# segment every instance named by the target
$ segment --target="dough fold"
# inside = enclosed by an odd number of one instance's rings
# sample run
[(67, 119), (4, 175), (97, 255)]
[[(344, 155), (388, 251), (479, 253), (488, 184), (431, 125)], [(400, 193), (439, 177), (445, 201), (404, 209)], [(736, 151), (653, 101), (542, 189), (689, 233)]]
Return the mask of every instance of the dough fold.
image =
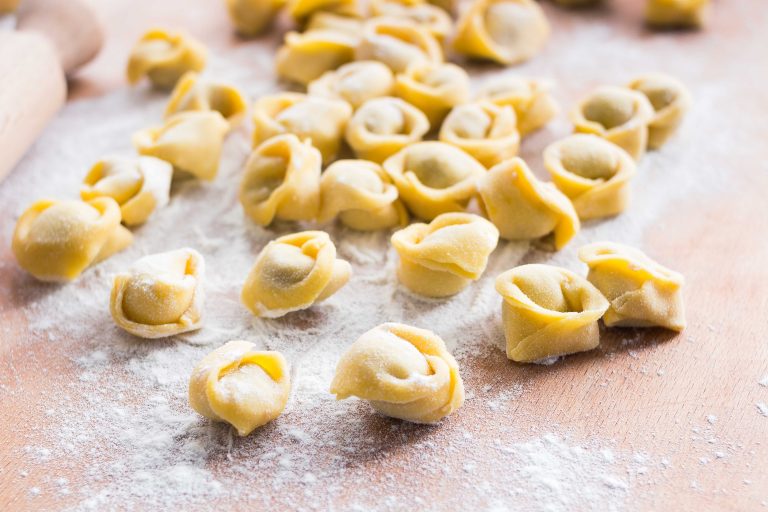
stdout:
[(131, 51), (126, 71), (127, 78), (130, 84), (137, 84), (145, 75), (149, 79), (153, 86), (159, 89), (171, 89), (184, 74), (190, 71), (200, 72), (205, 66), (207, 57), (207, 50), (201, 43), (182, 32), (170, 32), (164, 29), (157, 28), (147, 31), (136, 44)]

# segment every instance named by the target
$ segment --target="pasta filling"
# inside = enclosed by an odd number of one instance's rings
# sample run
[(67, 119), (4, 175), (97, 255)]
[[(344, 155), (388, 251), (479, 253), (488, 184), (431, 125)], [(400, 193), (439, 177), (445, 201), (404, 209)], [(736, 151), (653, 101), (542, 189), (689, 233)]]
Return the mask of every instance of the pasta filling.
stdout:
[(633, 99), (630, 96), (622, 94), (618, 91), (608, 90), (601, 90), (586, 101), (583, 107), (583, 114), (586, 119), (600, 124), (607, 129), (611, 129), (622, 125), (628, 122), (634, 114), (635, 110)]

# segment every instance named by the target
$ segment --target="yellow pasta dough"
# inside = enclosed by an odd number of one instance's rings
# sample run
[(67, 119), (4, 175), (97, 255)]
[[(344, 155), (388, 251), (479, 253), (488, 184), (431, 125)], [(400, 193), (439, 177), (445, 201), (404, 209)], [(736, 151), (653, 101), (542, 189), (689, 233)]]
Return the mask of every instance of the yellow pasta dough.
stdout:
[(296, 21), (302, 21), (315, 14), (321, 12), (328, 12), (343, 16), (357, 17), (362, 14), (362, 8), (359, 0), (288, 0), (288, 12)]
[(116, 324), (133, 335), (148, 339), (162, 338), (198, 329), (202, 326), (202, 312), (204, 297), (202, 282), (204, 278), (204, 259), (198, 252), (188, 247), (162, 253), (146, 256), (135, 262), (128, 272), (117, 274), (114, 279), (110, 299), (110, 311)]
[(483, 85), (477, 96), (477, 100), (487, 100), (499, 106), (510, 106), (514, 109), (517, 116), (517, 122), (518, 130), (523, 137), (532, 132), (537, 130), (545, 125), (558, 114), (559, 109), (557, 104), (550, 92), (550, 86), (546, 82), (510, 76), (506, 76), (491, 81)]
[(468, 74), (459, 66), (449, 63), (428, 63), (411, 67), (403, 73), (397, 75), (395, 82), (395, 92), (400, 98), (413, 105), (426, 114), (431, 126), (438, 127), (453, 106), (468, 102), (470, 94), (470, 82)]
[(631, 156), (618, 146), (594, 135), (582, 134), (575, 134), (549, 145), (544, 152), (544, 164), (552, 176), (554, 183), (564, 194), (570, 198), (577, 213), (582, 220), (611, 216), (621, 213), (628, 206), (630, 194), (630, 181), (636, 173), (636, 165)]
[(446, 118), (440, 130), (439, 137), (441, 141), (455, 146), (462, 149), (475, 158), (486, 167), (491, 167), (500, 162), (516, 156), (519, 150), (520, 140), (515, 112), (510, 106), (501, 107), (489, 102), (474, 102), (456, 106)]
[(191, 374), (188, 393), (190, 405), (196, 412), (209, 419), (228, 423), (234, 427), (240, 436), (246, 436), (259, 427), (277, 418), (283, 411), (288, 401), (291, 387), (289, 366), (283, 355), (275, 351), (258, 351), (253, 343), (239, 340), (229, 342), (210, 353), (200, 361)]
[(415, 23), (401, 19), (381, 18), (372, 20), (365, 24), (361, 41), (356, 50), (355, 56), (357, 60), (378, 60), (385, 64), (397, 74), (406, 71), (409, 67), (431, 63), (439, 63), (443, 61), (443, 54), (440, 44), (435, 37), (424, 28)]
[(394, 233), (391, 240), (400, 257), (397, 275), (401, 283), (415, 293), (429, 297), (445, 297), (454, 295), (465, 288), (473, 281), (479, 279), (486, 267), (488, 258), (498, 243), (499, 233), (496, 227), (484, 218), (468, 213), (446, 213), (438, 216), (428, 224), (416, 223)]
[(426, 29), (430, 33), (439, 41), (444, 41), (453, 30), (453, 23), (449, 14), (444, 10), (437, 6), (422, 2), (410, 3), (405, 3), (395, 0), (374, 0), (371, 4), (371, 10), (373, 15), (379, 17), (398, 18), (411, 21)]
[(121, 225), (120, 207), (111, 197), (99, 197), (87, 202), (72, 201), (41, 200), (32, 204), (18, 219), (12, 238), (12, 250), (20, 266), (41, 281), (65, 282), (73, 280), (89, 267), (126, 248), (132, 241), (132, 234)]
[(357, 17), (340, 15), (329, 12), (319, 11), (311, 15), (305, 27), (305, 31), (324, 29), (340, 32), (359, 38), (364, 24), (366, 20)]
[(367, 101), (376, 98), (388, 96), (393, 92), (394, 82), (394, 76), (388, 67), (377, 61), (358, 61), (342, 65), (338, 69), (324, 73), (323, 75), (309, 83), (308, 90), (309, 95), (347, 101), (355, 110)]
[(611, 303), (603, 318), (606, 326), (629, 327), (642, 327), (659, 326), (678, 331), (683, 330), (686, 326), (682, 292), (684, 280), (683, 276), (662, 266), (637, 249), (616, 243), (600, 242), (581, 247), (578, 257), (589, 266), (588, 280), (600, 290)]
[(232, 127), (236, 126), (243, 118), (247, 110), (247, 103), (243, 94), (236, 88), (228, 84), (211, 83), (200, 79), (199, 75), (194, 72), (189, 72), (182, 77), (176, 85), (166, 106), (164, 117), (167, 119), (180, 112), (189, 111), (215, 111), (222, 115)]
[(276, 65), (277, 75), (283, 79), (305, 85), (319, 77), (323, 74), (353, 60), (355, 49), (358, 43), (357, 37), (339, 31), (323, 29), (314, 29), (302, 33), (290, 32), (286, 35), (284, 44), (278, 51), (276, 57)]
[(502, 297), (502, 317), (505, 333), (507, 358), (517, 362), (534, 362), (548, 358), (595, 349), (599, 343), (599, 332), (598, 321), (610, 306), (598, 289), (584, 278), (564, 268), (540, 264), (529, 264), (516, 267), (501, 274), (496, 281), (496, 289)]
[(495, 166), (478, 180), (478, 189), (481, 208), (499, 230), (501, 237), (509, 240), (530, 239), (541, 239), (550, 240), (555, 249), (559, 250), (573, 238), (580, 228), (580, 222), (571, 201), (551, 184), (542, 182), (536, 178), (522, 159), (514, 158)]
[(301, 142), (295, 135), (287, 134), (274, 137), (267, 140), (252, 152), (245, 165), (239, 196), (246, 214), (258, 224), (264, 226), (271, 224), (274, 219), (291, 220), (313, 220), (317, 215), (320, 201), (319, 184), (321, 169), (321, 154), (307, 141)]
[(709, 13), (710, 4), (710, 0), (647, 0), (646, 5), (645, 18), (647, 23), (652, 26), (663, 28), (701, 28), (705, 23)]
[(279, 9), (285, 5), (286, 0), (226, 0), (226, 3), (230, 17), (238, 33), (247, 37), (251, 37), (259, 34), (265, 31), (272, 23)]
[(648, 148), (655, 149), (660, 147), (675, 133), (690, 105), (690, 96), (684, 85), (673, 77), (659, 73), (655, 73), (642, 76), (630, 82), (628, 87), (641, 93), (646, 96), (654, 109), (654, 113), (648, 125)]
[(443, 340), (431, 331), (397, 323), (384, 323), (365, 333), (353, 343), (339, 361), (330, 390), (339, 400), (354, 396), (367, 401), (380, 414), (416, 423), (435, 423), (457, 410), (464, 402), (464, 389), (457, 362), (447, 349)]
[(189, 71), (200, 71), (205, 67), (207, 51), (203, 45), (189, 36), (181, 32), (174, 33), (161, 29), (153, 29), (145, 33), (132, 50), (129, 59), (126, 72), (129, 83), (134, 84), (146, 76), (155, 87), (162, 89), (171, 89), (182, 76)]
[(351, 267), (348, 262), (336, 258), (336, 249), (326, 232), (318, 231), (307, 231), (281, 237), (269, 243), (261, 252), (247, 278), (241, 293), (242, 301), (253, 314), (259, 317), (276, 318), (292, 312), (309, 308), (316, 303), (327, 299), (347, 283), (351, 274)]
[(406, 225), (408, 221), (408, 214), (398, 195), (397, 189), (383, 170), (379, 164), (364, 160), (339, 160), (330, 165), (323, 173), (320, 181), (321, 205), (318, 222), (327, 222), (338, 215), (341, 222), (350, 228), (363, 231), (377, 230)]
[(173, 168), (168, 162), (152, 157), (141, 157), (137, 159), (110, 158), (99, 161), (89, 171), (80, 190), (81, 197), (85, 202), (100, 197), (112, 197), (120, 206), (122, 222), (129, 226), (143, 224), (155, 210), (168, 204)]

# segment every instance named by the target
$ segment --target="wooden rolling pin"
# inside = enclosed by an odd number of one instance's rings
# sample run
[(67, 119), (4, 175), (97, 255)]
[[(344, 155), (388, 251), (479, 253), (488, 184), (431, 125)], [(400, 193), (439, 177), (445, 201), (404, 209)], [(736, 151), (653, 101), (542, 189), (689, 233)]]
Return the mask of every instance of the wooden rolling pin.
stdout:
[(48, 122), (65, 103), (67, 91), (66, 76), (93, 58), (99, 51), (103, 42), (103, 32), (101, 26), (92, 10), (80, 0), (22, 0), (17, 12), (17, 31), (0, 31), (0, 181), (8, 174), (40, 134)]

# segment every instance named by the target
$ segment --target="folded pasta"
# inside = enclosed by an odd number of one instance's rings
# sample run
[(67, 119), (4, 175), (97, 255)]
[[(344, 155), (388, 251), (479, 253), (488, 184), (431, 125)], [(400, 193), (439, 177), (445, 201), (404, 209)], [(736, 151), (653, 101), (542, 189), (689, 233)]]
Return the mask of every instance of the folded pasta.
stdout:
[(393, 91), (394, 79), (392, 72), (388, 67), (377, 61), (358, 61), (342, 65), (334, 71), (328, 71), (308, 84), (308, 91), (309, 95), (347, 101), (355, 110), (369, 100), (390, 95)]
[(146, 32), (133, 48), (130, 55), (126, 72), (129, 83), (133, 84), (138, 83), (143, 77), (147, 76), (154, 87), (162, 89), (171, 89), (184, 74), (190, 71), (200, 71), (205, 67), (207, 51), (201, 43), (181, 32), (174, 33), (161, 29), (153, 29)]
[(272, 23), (278, 11), (287, 2), (284, 0), (226, 0), (229, 15), (238, 33), (244, 36), (249, 37), (255, 36), (265, 31)]
[(310, 17), (305, 27), (305, 31), (324, 29), (338, 31), (352, 36), (359, 37), (365, 22), (364, 19), (352, 16), (348, 16), (322, 11), (315, 11)]
[(408, 3), (397, 0), (376, 0), (371, 3), (371, 9), (372, 13), (375, 17), (398, 18), (411, 21), (426, 29), (430, 33), (439, 41), (443, 41), (453, 32), (453, 23), (449, 14), (443, 8), (423, 2)]
[(662, 28), (701, 28), (706, 22), (709, 15), (710, 5), (710, 0), (647, 0), (646, 4), (645, 17), (647, 23), (652, 26)]
[(288, 0), (288, 13), (296, 20), (301, 22), (314, 15), (321, 12), (328, 12), (342, 16), (359, 17), (362, 13), (362, 7), (359, 0)]
[(355, 55), (357, 60), (378, 60), (385, 64), (395, 73), (405, 72), (409, 67), (432, 63), (439, 63), (443, 61), (443, 53), (439, 42), (426, 29), (415, 23), (401, 19), (381, 18), (371, 20), (364, 26), (362, 38)]
[(470, 92), (470, 82), (468, 74), (459, 66), (449, 63), (428, 63), (411, 67), (396, 77), (395, 84), (395, 94), (407, 102), (415, 106), (427, 116), (431, 126), (438, 127), (452, 108), (469, 100)]
[(655, 149), (660, 147), (675, 133), (690, 105), (690, 96), (684, 85), (673, 77), (658, 73), (641, 76), (629, 83), (628, 87), (641, 93), (647, 97), (654, 111), (648, 126), (648, 148)]
[(515, 112), (511, 107), (507, 106), (500, 107), (490, 102), (475, 102), (456, 106), (445, 119), (439, 134), (440, 141), (453, 145), (463, 150), (476, 159), (483, 165), (489, 168), (500, 162), (516, 156), (519, 150), (520, 140)]
[(328, 71), (334, 70), (340, 66), (353, 60), (355, 49), (358, 43), (357, 37), (339, 31), (315, 29), (301, 33), (293, 32), (286, 34), (284, 44), (278, 51), (276, 57), (276, 70), (279, 77), (286, 80), (306, 85)]
[(499, 106), (511, 106), (516, 112), (518, 130), (523, 137), (530, 133), (539, 129), (545, 125), (557, 115), (559, 109), (557, 104), (550, 92), (550, 86), (546, 82), (510, 76), (505, 76), (486, 83), (481, 87), (476, 99), (489, 101)]
[(189, 111), (215, 111), (222, 115), (232, 127), (236, 126), (243, 118), (247, 110), (247, 103), (243, 94), (235, 87), (227, 84), (213, 83), (202, 80), (196, 72), (189, 72), (182, 77), (176, 85), (166, 106), (164, 117), (167, 119), (180, 112)]

